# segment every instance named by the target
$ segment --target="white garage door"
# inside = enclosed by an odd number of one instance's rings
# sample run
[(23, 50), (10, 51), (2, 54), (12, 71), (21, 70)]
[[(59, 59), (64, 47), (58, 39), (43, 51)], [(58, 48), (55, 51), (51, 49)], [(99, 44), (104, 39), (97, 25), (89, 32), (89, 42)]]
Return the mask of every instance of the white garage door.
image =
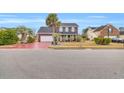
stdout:
[[(109, 38), (117, 38), (117, 36), (109, 36)], [(108, 38), (108, 36), (104, 36), (104, 38)]]
[(43, 42), (52, 42), (53, 41), (53, 37), (51, 36), (40, 36), (40, 41)]

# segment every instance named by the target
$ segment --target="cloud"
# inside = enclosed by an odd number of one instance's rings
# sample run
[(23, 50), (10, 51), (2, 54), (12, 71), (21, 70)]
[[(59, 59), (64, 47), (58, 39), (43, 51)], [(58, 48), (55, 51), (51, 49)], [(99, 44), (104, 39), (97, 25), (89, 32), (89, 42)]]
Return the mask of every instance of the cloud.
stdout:
[(39, 18), (35, 19), (30, 19), (16, 18), (5, 18), (1, 20), (0, 19), (0, 24), (14, 23), (42, 23), (46, 21), (43, 19), (37, 19)]
[(78, 23), (87, 23), (85, 24), (90, 23), (99, 23), (104, 22), (100, 20), (102, 19), (89, 19), (91, 20), (87, 19), (61, 19), (61, 22), (65, 22), (63, 23), (67, 22)]
[(88, 18), (92, 18), (99, 19), (104, 19), (108, 17), (105, 16), (88, 16)]
[(115, 20), (113, 21), (109, 21), (109, 23), (114, 23), (119, 24), (124, 22), (123, 20)]
[(17, 15), (11, 14), (0, 14), (0, 17), (17, 17)]
[[(0, 19), (0, 24), (4, 24), (17, 23), (17, 24), (20, 23), (22, 24), (27, 23), (45, 23), (45, 19), (35, 18), (31, 19), (27, 18), (29, 19), (25, 18), (4, 18)], [(83, 24), (94, 23), (92, 22), (97, 23), (101, 22), (101, 20), (93, 19), (87, 20), (89, 19), (60, 19), (62, 23), (68, 22), (73, 23), (79, 23)]]

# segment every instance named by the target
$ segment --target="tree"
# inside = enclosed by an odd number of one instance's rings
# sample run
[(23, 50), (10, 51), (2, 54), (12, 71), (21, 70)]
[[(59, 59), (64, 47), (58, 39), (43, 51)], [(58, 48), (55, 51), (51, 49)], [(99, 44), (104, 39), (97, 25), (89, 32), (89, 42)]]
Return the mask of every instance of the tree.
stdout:
[(15, 30), (11, 29), (6, 29), (1, 31), (0, 32), (0, 45), (4, 45), (15, 44), (18, 42), (18, 38)]
[[(57, 32), (57, 29), (60, 27), (61, 23), (58, 19), (57, 14), (53, 13), (50, 13), (46, 19), (46, 25), (52, 28), (52, 30), (53, 34), (58, 33)], [(53, 37), (53, 43), (55, 46), (56, 42), (56, 37), (54, 37), (54, 34)]]
[(88, 28), (86, 28), (82, 30), (82, 37), (84, 41), (87, 39), (87, 34)]
[(27, 28), (27, 29), (29, 36), (34, 36), (34, 33), (32, 29), (31, 28)]
[(21, 40), (20, 38), (21, 42), (22, 43), (26, 43), (27, 41), (26, 42), (27, 36), (27, 35), (32, 36), (33, 36), (33, 30), (24, 26), (20, 26), (16, 28), (18, 34), (21, 34)]
[(81, 31), (85, 34), (86, 32), (87, 34), (88, 29), (89, 28), (86, 28)]

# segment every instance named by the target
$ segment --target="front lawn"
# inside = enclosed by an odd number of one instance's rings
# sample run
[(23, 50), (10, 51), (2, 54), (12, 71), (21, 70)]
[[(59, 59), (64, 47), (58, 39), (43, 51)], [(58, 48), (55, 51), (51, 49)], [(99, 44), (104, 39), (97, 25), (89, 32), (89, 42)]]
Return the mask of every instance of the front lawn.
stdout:
[(108, 45), (98, 45), (94, 43), (96, 42), (92, 41), (87, 41), (83, 42), (61, 42), (60, 45), (55, 46), (51, 46), (48, 48), (59, 49), (84, 49), (82, 48), (86, 49), (84, 48), (98, 49), (123, 49), (124, 47), (124, 45), (121, 43), (111, 43)]

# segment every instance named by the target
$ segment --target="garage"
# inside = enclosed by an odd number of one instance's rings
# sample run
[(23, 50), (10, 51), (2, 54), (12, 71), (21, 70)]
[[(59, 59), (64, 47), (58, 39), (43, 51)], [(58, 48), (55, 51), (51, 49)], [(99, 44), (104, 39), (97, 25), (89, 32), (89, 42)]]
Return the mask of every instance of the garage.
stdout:
[(53, 40), (52, 33), (53, 35), (52, 30), (52, 29), (48, 27), (42, 27), (38, 30), (37, 37), (39, 38), (37, 38), (39, 42), (52, 42)]
[(45, 35), (41, 35), (40, 38), (40, 42), (52, 42), (53, 41), (53, 37), (51, 36)]

